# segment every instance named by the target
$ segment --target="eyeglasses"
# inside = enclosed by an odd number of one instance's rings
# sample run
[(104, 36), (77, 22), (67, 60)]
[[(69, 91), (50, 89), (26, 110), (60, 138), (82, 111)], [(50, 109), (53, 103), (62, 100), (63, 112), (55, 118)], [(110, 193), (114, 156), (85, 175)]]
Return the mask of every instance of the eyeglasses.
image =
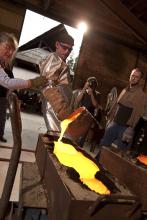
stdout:
[(71, 47), (69, 47), (60, 42), (60, 44), (59, 42), (60, 46), (64, 49), (62, 50), (69, 50), (67, 51), (71, 52), (73, 48)]
[(1, 45), (3, 46), (3, 48), (9, 51), (10, 50), (15, 50), (14, 46), (8, 43), (3, 42)]

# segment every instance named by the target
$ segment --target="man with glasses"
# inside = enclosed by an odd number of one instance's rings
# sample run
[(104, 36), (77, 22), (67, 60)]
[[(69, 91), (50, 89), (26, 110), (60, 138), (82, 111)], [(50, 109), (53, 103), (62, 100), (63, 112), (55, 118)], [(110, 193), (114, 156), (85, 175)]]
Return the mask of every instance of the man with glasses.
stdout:
[(71, 86), (71, 80), (70, 71), (68, 65), (66, 64), (66, 60), (69, 55), (71, 52), (74, 44), (74, 40), (73, 39), (68, 33), (65, 28), (58, 36), (55, 43), (55, 52), (50, 53), (45, 60), (40, 63), (40, 71), (42, 75), (47, 77), (48, 79), (48, 85), (43, 88), (42, 91), (43, 96), (42, 101), (42, 110), (46, 126), (49, 134), (55, 134), (55, 132), (59, 133), (61, 131), (60, 126), (60, 121), (63, 120), (68, 117), (68, 116), (71, 112), (70, 105), (72, 93)]
[[(138, 68), (136, 68), (132, 70), (132, 71), (129, 78), (129, 85), (124, 89), (122, 91), (117, 99), (117, 101), (111, 111), (109, 115), (109, 123), (106, 129), (105, 128), (105, 133), (100, 143), (100, 146), (105, 146), (109, 147), (113, 143), (115, 143), (121, 151), (125, 151), (129, 150), (130, 144), (132, 141), (134, 133), (134, 129), (139, 119), (143, 115), (146, 103), (146, 99), (145, 94), (143, 91), (141, 83), (141, 79), (143, 78), (143, 74), (141, 70)], [(99, 158), (99, 153), (96, 157), (97, 161)]]
[(72, 45), (70, 45), (66, 43), (64, 43), (57, 41), (56, 44), (56, 52), (61, 59), (66, 62), (66, 58), (68, 57), (72, 50)]

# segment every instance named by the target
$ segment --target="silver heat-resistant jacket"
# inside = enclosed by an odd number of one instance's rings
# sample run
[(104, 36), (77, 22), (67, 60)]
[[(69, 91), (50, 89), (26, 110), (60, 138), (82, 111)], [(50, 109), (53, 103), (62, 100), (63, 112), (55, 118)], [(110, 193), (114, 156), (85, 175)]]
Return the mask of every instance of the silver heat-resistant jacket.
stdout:
[[(50, 53), (47, 58), (40, 63), (40, 71), (41, 75), (46, 76), (48, 79), (48, 84), (43, 88), (42, 89), (43, 98), (42, 101), (42, 109), (45, 121), (47, 128), (48, 131), (55, 131), (60, 132), (60, 120), (58, 119), (56, 114), (53, 109), (49, 100), (46, 100), (45, 95), (46, 92), (50, 90), (47, 89), (60, 85), (67, 85), (71, 90), (71, 84), (70, 71), (68, 65), (55, 53)], [(70, 95), (71, 94), (66, 94), (67, 98), (69, 95), (69, 99), (70, 99)]]

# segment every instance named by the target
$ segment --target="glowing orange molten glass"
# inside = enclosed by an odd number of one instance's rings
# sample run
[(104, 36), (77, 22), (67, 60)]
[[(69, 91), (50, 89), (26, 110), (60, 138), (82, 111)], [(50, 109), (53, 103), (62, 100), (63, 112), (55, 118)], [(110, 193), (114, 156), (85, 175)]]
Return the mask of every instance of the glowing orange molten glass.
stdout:
[(137, 157), (138, 160), (145, 165), (147, 165), (147, 156), (143, 155), (141, 155)]
[(95, 178), (95, 175), (99, 170), (98, 166), (92, 161), (85, 156), (80, 152), (75, 149), (75, 147), (69, 144), (66, 144), (61, 141), (62, 138), (65, 131), (68, 126), (69, 122), (70, 123), (78, 117), (85, 109), (81, 107), (82, 108), (80, 108), (73, 113), (75, 114), (70, 115), (70, 117), (61, 122), (61, 131), (62, 131), (59, 139), (56, 143), (55, 141), (54, 153), (57, 157), (61, 164), (65, 165), (66, 166), (74, 168), (78, 173), (79, 173), (81, 182), (86, 185), (92, 190), (100, 194), (110, 194), (110, 192), (106, 186), (100, 181)]

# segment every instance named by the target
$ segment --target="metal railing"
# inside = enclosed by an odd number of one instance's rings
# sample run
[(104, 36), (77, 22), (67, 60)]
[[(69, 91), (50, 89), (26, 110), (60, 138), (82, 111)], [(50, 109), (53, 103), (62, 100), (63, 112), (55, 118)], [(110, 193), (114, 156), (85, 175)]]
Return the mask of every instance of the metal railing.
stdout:
[(0, 201), (0, 220), (4, 220), (8, 206), (11, 193), (18, 165), (21, 152), (21, 147), (22, 143), (21, 136), (22, 127), (20, 113), (19, 102), (16, 95), (17, 94), (11, 93), (8, 98), (10, 115), (12, 129), (13, 141), (13, 145), (12, 152), (6, 177), (2, 194)]

